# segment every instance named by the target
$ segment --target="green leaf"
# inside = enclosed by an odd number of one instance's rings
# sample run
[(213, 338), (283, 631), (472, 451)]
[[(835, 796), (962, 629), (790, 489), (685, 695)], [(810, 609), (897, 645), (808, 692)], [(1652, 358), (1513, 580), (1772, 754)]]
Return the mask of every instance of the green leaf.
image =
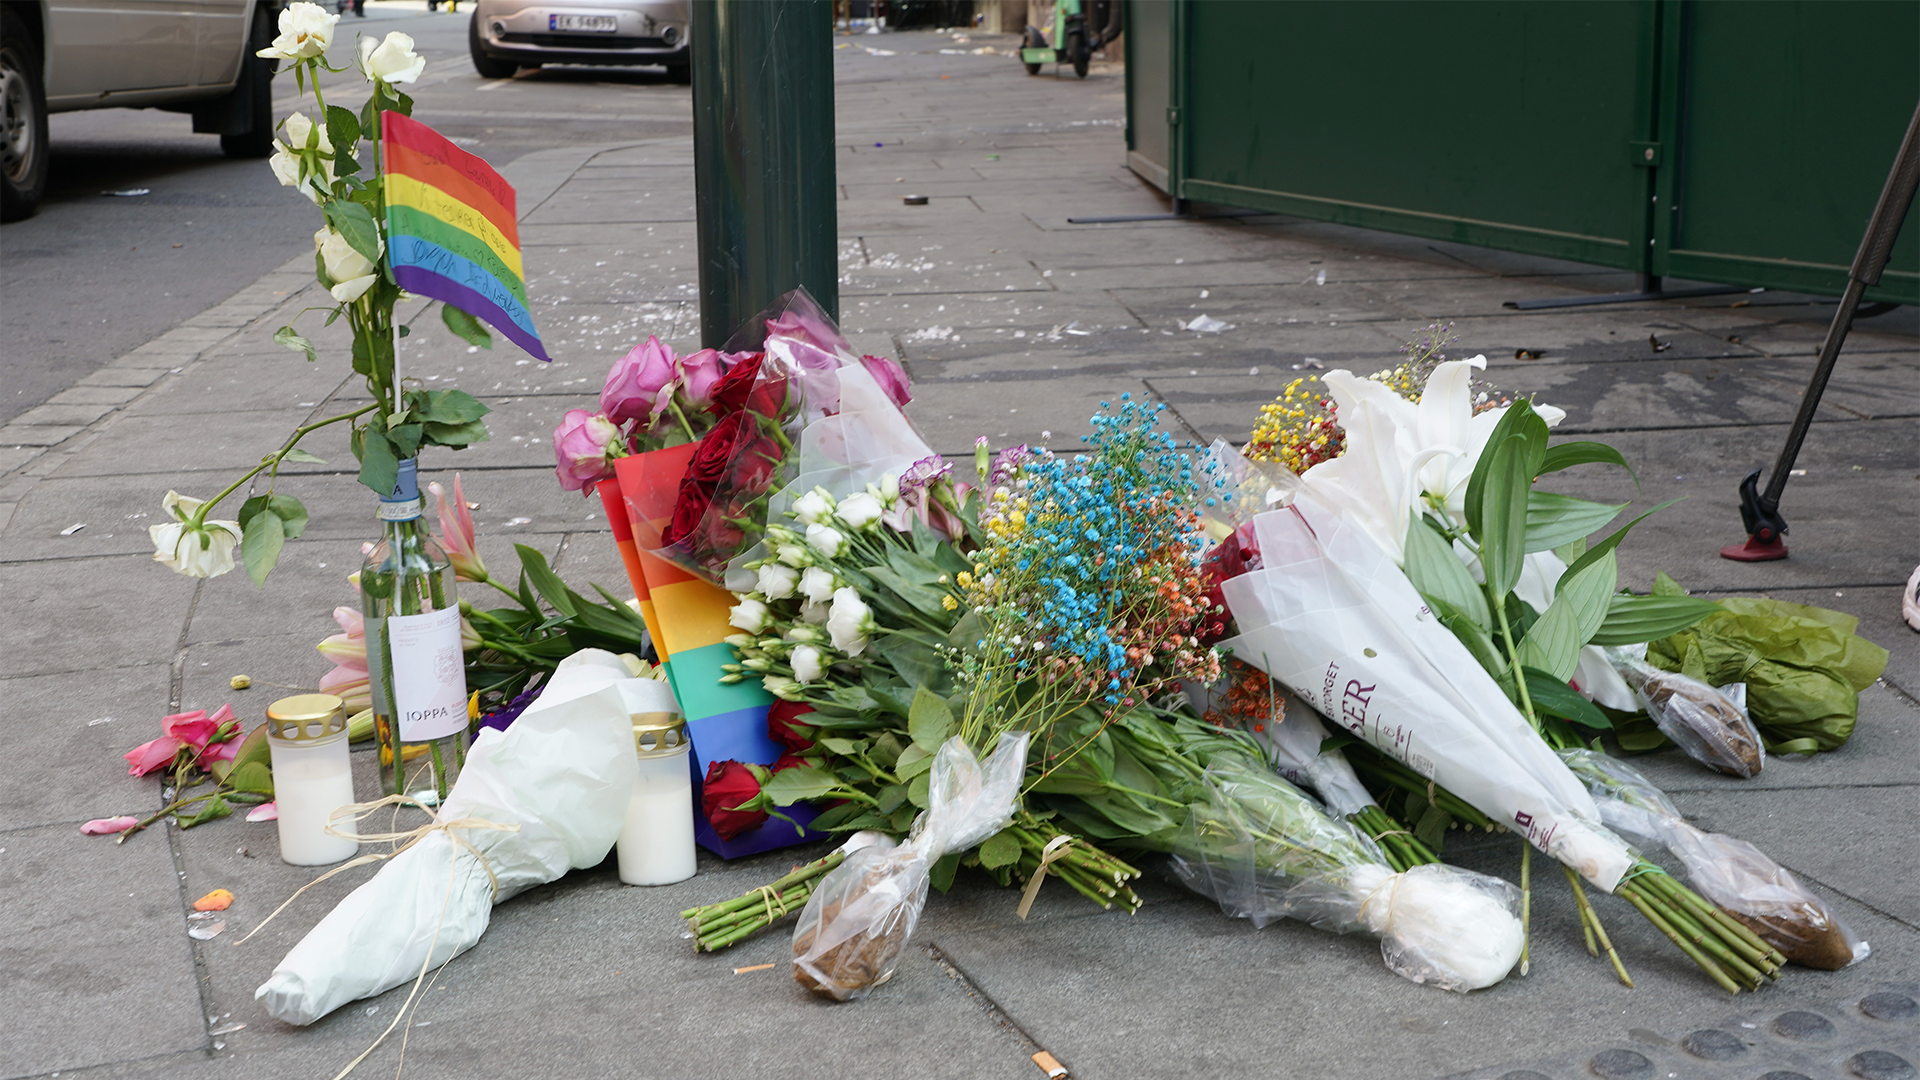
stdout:
[(231, 771), (226, 779), (227, 785), (237, 791), (272, 796), (274, 792), (273, 779), (269, 767), (257, 761), (238, 766)]
[(1628, 532), (1638, 524), (1659, 511), (1677, 503), (1681, 499), (1673, 499), (1659, 504), (1637, 517), (1597, 544), (1591, 546), (1587, 551), (1571, 564), (1563, 578), (1576, 572), (1596, 561), (1605, 554), (1609, 553), (1623, 541)]
[(1595, 463), (1613, 464), (1626, 469), (1639, 485), (1630, 465), (1618, 450), (1606, 444), (1592, 441), (1572, 441), (1551, 446), (1546, 449), (1538, 473), (1544, 474), (1562, 470), (1582, 464)]
[(908, 747), (902, 754), (892, 771), (902, 780), (908, 780), (925, 773), (930, 769), (934, 757), (916, 745)]
[(183, 820), (176, 818), (181, 828), (191, 828), (207, 821), (232, 815), (232, 808), (221, 795), (216, 794), (212, 798), (201, 804), (200, 809), (191, 818)]
[(1691, 627), (1701, 619), (1725, 609), (1713, 601), (1682, 595), (1639, 596), (1622, 594), (1613, 597), (1606, 617), (1588, 643), (1601, 646), (1634, 644), (1657, 640)]
[(554, 609), (569, 618), (577, 613), (569, 595), (569, 591), (559, 577), (551, 569), (542, 553), (523, 544), (515, 544), (523, 570), (533, 585)]
[(845, 756), (851, 756), (866, 750), (868, 743), (864, 740), (854, 740), (836, 737), (820, 738), (819, 743), (830, 751)]
[(787, 806), (798, 802), (822, 798), (840, 785), (832, 774), (824, 770), (800, 766), (784, 768), (771, 776), (761, 789), (776, 806)]
[(909, 632), (897, 632), (877, 636), (871, 642), (871, 646), (906, 683), (940, 694), (951, 686), (951, 676), (941, 655), (935, 648)]
[(1529, 697), (1537, 712), (1558, 717), (1589, 728), (1606, 730), (1612, 727), (1611, 722), (1599, 708), (1575, 691), (1565, 681), (1554, 678), (1550, 673), (1528, 666), (1522, 669), (1526, 679)]
[(1658, 571), (1653, 585), (1650, 591), (1653, 596), (1660, 597), (1684, 597), (1690, 595), (1688, 591), (1664, 571)]
[(424, 425), (426, 441), (432, 444), (458, 449), (489, 439), (490, 434), (484, 422), (477, 419), (459, 424), (429, 422)]
[(1608, 505), (1540, 491), (1530, 491), (1527, 500), (1527, 520), (1526, 553), (1550, 550), (1586, 537), (1611, 522), (1627, 504)]
[(491, 349), (493, 344), (491, 335), (478, 319), (461, 309), (443, 302), (442, 307), (442, 320), (451, 332), (469, 344), (482, 348)]
[[(1476, 464), (1464, 496), (1464, 514), (1470, 534), (1479, 537), (1486, 489), (1493, 463), (1491, 451), (1515, 435), (1534, 437), (1534, 429), (1526, 422), (1530, 419), (1539, 425), (1537, 451), (1530, 451), (1529, 458), (1536, 454), (1544, 458), (1545, 425), (1532, 410), (1529, 402), (1523, 399), (1508, 408), (1489, 435), (1482, 454)], [(1530, 465), (1527, 471), (1530, 477), (1537, 474), (1538, 468)]]
[(269, 498), (265, 495), (255, 495), (247, 499), (242, 505), (236, 516), (236, 521), (242, 527), (243, 532), (251, 527), (250, 522), (259, 514), (267, 511), (269, 504)]
[(1480, 528), (1474, 535), (1480, 546), (1480, 556), (1488, 590), (1493, 597), (1502, 598), (1511, 592), (1520, 575), (1526, 550), (1527, 505), (1531, 478), (1529, 441), (1525, 435), (1515, 434), (1495, 446), (1484, 460), (1489, 462), (1481, 512)]
[(359, 171), (359, 165), (352, 155), (351, 148), (360, 140), (361, 128), (359, 122), (351, 111), (340, 106), (330, 105), (326, 111), (326, 126), (329, 139), (335, 149), (334, 170), (336, 176), (347, 176)]
[(1579, 651), (1600, 627), (1607, 615), (1610, 598), (1617, 583), (1617, 564), (1610, 549), (1596, 559), (1564, 574), (1557, 587), (1554, 601), (1520, 641), (1516, 653), (1523, 667), (1535, 667), (1563, 682), (1572, 676), (1577, 666)]
[(916, 689), (909, 715), (909, 732), (914, 744), (932, 755), (953, 733), (955, 722), (951, 710), (945, 700), (922, 685)]
[(982, 866), (992, 869), (1016, 863), (1021, 857), (1021, 846), (1019, 841), (1008, 832), (1002, 831), (982, 842), (979, 848), (979, 855)]
[[(909, 787), (909, 800), (913, 807), (925, 809), (929, 806), (930, 774), (923, 774), (914, 778)], [(902, 807), (903, 812), (908, 808)], [(895, 820), (899, 819), (898, 812)], [(913, 820), (909, 816), (907, 821)]]
[(344, 238), (355, 251), (377, 265), (381, 259), (380, 241), (377, 227), (371, 214), (366, 207), (357, 202), (334, 200), (323, 204), (327, 223)]
[(287, 495), (275, 493), (268, 497), (268, 508), (282, 521), (286, 539), (296, 539), (302, 535), (309, 519), (307, 510), (297, 498)]
[(291, 325), (280, 327), (273, 335), (273, 341), (293, 351), (304, 353), (309, 362), (317, 359), (317, 352), (311, 341), (295, 331)]
[(399, 423), (389, 428), (385, 433), (399, 458), (403, 459), (416, 456), (424, 436), (423, 426), (418, 423)]
[(1452, 815), (1438, 806), (1429, 804), (1412, 830), (1414, 837), (1429, 848), (1436, 852), (1440, 851), (1444, 844), (1446, 833), (1453, 823)]
[(1490, 630), (1493, 625), (1484, 594), (1455, 554), (1449, 542), (1415, 513), (1410, 519), (1404, 545), (1406, 574), (1416, 588), (1424, 595), (1437, 598), (1468, 617), (1482, 630)]
[(1446, 601), (1434, 596), (1423, 594), (1423, 599), (1436, 616), (1461, 642), (1482, 666), (1509, 695), (1513, 697), (1513, 682), (1507, 660), (1498, 650), (1487, 632), (1467, 614)]
[(445, 389), (412, 393), (407, 396), (419, 419), (427, 422), (457, 425), (480, 419), (491, 411), (489, 407), (469, 394), (456, 389)]
[(961, 862), (962, 852), (951, 852), (944, 855), (928, 869), (928, 883), (944, 895), (950, 888)]
[(907, 800), (908, 786), (903, 784), (889, 786), (881, 790), (877, 797), (878, 805), (877, 809), (882, 813), (891, 813)]
[(357, 432), (361, 437), (359, 452), (361, 467), (358, 477), (361, 483), (383, 497), (391, 494), (397, 482), (398, 455), (384, 434), (369, 426)]
[(249, 526), (243, 526), (242, 553), (247, 571), (256, 585), (261, 585), (276, 564), (286, 538), (282, 521), (269, 510), (262, 510), (252, 518)]
[(285, 452), (281, 457), (282, 463), (294, 462), (292, 463), (327, 464), (325, 460), (305, 450), (295, 447)]

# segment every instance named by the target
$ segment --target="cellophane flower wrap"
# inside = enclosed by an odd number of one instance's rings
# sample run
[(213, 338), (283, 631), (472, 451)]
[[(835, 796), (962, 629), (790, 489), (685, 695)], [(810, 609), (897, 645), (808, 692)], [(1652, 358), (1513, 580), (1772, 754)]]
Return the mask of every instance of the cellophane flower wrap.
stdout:
[(916, 818), (909, 839), (900, 845), (876, 834), (873, 842), (854, 851), (818, 885), (802, 911), (793, 941), (795, 979), (814, 993), (840, 1001), (858, 1000), (890, 977), (924, 907), (932, 865), (948, 852), (963, 851), (1003, 830), (1011, 821), (1026, 765), (1028, 740), (1023, 732), (1001, 739), (983, 764), (957, 735), (941, 745), (931, 767), (927, 809)]
[(1397, 874), (1377, 846), (1351, 824), (1331, 816), (1317, 802), (1269, 770), (1255, 755), (1228, 753), (1212, 754), (1204, 782), (1205, 798), (1193, 805), (1175, 844), (1172, 861), (1176, 875), (1190, 888), (1217, 901), (1227, 915), (1250, 919), (1257, 927), (1286, 916), (1337, 933), (1362, 931), (1379, 937), (1385, 966), (1412, 981), (1462, 993), (1499, 983), (1519, 960), (1524, 942), (1518, 890), (1503, 880), (1449, 866), (1429, 863)]
[(1605, 822), (1616, 831), (1663, 846), (1684, 865), (1688, 878), (1698, 892), (1733, 915), (1794, 962), (1833, 971), (1867, 957), (1870, 947), (1819, 897), (1751, 843), (1724, 834), (1705, 832), (1686, 822), (1671, 800), (1639, 771), (1617, 759), (1590, 749), (1567, 749), (1558, 753), (1590, 788)]
[(1345, 729), (1462, 798), (1609, 893), (1636, 861), (1629, 847), (1605, 828), (1591, 797), (1450, 631), (1433, 618), (1405, 576), (1367, 531), (1302, 494), (1288, 507), (1255, 517), (1263, 567), (1227, 581), (1223, 588), (1240, 633), (1223, 644), (1237, 658), (1267, 672)]

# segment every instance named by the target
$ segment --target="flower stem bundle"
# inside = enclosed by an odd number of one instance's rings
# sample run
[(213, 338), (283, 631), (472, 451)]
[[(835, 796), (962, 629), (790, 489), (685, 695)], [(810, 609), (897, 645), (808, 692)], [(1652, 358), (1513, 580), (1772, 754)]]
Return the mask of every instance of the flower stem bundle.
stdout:
[(820, 878), (843, 862), (846, 856), (844, 849), (836, 851), (799, 867), (770, 883), (730, 900), (688, 909), (679, 914), (695, 937), (695, 951), (713, 952), (733, 945), (804, 906)]

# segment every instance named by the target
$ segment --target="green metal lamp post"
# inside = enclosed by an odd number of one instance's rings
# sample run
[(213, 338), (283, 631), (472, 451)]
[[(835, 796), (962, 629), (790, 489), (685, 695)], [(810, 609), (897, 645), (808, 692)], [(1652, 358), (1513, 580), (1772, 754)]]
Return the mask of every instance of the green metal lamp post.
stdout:
[(805, 286), (828, 314), (838, 319), (831, 0), (694, 0), (690, 28), (701, 331), (702, 345), (719, 348), (743, 321), (795, 286)]

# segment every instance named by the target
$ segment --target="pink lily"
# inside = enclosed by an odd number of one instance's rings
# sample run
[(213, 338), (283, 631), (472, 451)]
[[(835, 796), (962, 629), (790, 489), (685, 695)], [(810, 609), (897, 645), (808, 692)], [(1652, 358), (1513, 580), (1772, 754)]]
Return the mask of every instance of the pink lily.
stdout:
[(128, 752), (124, 756), (129, 763), (129, 775), (144, 776), (173, 762), (182, 749), (192, 749), (194, 763), (231, 760), (237, 751), (236, 736), (241, 728), (228, 703), (224, 704), (211, 715), (202, 710), (170, 715), (162, 719), (162, 736)]
[(346, 710), (351, 714), (370, 707), (371, 703), (363, 619), (360, 611), (341, 605), (332, 614), (343, 632), (326, 638), (315, 647), (336, 666), (319, 680), (319, 691), (340, 697)]
[(246, 816), (245, 821), (254, 822), (277, 820), (277, 802), (267, 802), (254, 807)]
[(480, 583), (490, 579), (476, 547), (474, 523), (462, 490), (460, 474), (456, 474), (453, 487), (454, 501), (449, 507), (444, 487), (436, 481), (428, 485), (429, 491), (434, 495), (441, 531), (434, 539), (448, 555), (456, 571), (456, 580)]

